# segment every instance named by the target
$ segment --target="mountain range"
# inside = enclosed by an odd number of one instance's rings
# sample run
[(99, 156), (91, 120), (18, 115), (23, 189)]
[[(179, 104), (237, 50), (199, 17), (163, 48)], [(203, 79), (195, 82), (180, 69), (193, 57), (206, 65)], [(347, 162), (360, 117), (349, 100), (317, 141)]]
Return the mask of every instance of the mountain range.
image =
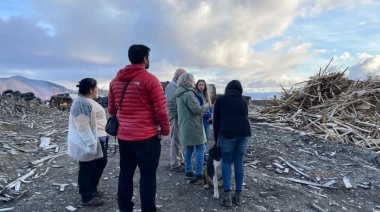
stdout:
[[(51, 96), (56, 94), (63, 93), (67, 93), (71, 91), (63, 86), (48, 81), (40, 80), (29, 79), (25, 77), (19, 76), (13, 76), (8, 78), (0, 78), (0, 94), (6, 90), (20, 91), (21, 93), (32, 92), (38, 97), (44, 100), (50, 99)], [(270, 99), (274, 97), (274, 95), (280, 96), (279, 93), (271, 92), (264, 93), (242, 93), (246, 96), (250, 96), (253, 99), (257, 100)], [(104, 95), (109, 94), (106, 91)]]
[(281, 94), (278, 92), (270, 92), (254, 93), (245, 93), (244, 91), (243, 95), (248, 96), (250, 96), (252, 100), (267, 100), (275, 98), (274, 97), (275, 95), (278, 99), (279, 98)]
[(40, 98), (41, 99), (45, 100), (50, 99), (51, 96), (56, 94), (69, 92), (69, 89), (65, 88), (65, 87), (48, 81), (40, 80), (29, 79), (21, 76), (11, 76), (13, 77), (5, 78), (0, 78), (0, 95), (3, 91), (7, 90), (20, 91), (21, 93), (32, 92), (36, 95), (35, 96)]

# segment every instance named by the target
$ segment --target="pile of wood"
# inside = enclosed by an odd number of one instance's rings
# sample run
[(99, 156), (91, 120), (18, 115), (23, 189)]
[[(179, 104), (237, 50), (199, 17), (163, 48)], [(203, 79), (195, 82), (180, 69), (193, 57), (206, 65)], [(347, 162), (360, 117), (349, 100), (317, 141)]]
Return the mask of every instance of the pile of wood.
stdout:
[(338, 70), (331, 72), (326, 65), (325, 69), (320, 71), (308, 81), (304, 82), (301, 87), (288, 90), (283, 89), (282, 96), (278, 99), (272, 99), (272, 104), (254, 115), (259, 119), (268, 122), (263, 124), (284, 128), (293, 128), (307, 132), (311, 135), (336, 142), (349, 143), (368, 148), (380, 153), (380, 81), (379, 76), (369, 76), (363, 81), (358, 80), (356, 81), (343, 77), (348, 68), (342, 71)]

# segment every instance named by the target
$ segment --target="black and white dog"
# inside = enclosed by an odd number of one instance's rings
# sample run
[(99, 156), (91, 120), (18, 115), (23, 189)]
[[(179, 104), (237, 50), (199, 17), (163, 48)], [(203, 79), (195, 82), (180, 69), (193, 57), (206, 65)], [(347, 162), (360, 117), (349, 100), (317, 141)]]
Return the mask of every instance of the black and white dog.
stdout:
[(219, 150), (215, 144), (209, 151), (209, 156), (207, 160), (207, 166), (204, 172), (205, 178), (205, 184), (204, 188), (206, 189), (211, 187), (209, 186), (214, 186), (214, 193), (213, 197), (216, 199), (220, 198), (219, 197), (219, 192), (218, 187), (222, 186), (223, 182), (222, 181), (222, 170), (221, 172), (222, 162), (220, 148), (219, 146)]

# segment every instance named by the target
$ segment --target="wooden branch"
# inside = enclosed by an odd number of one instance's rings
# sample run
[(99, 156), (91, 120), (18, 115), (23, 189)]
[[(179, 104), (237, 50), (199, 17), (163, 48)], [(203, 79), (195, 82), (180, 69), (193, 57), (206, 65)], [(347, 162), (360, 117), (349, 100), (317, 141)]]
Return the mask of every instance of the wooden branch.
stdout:
[(278, 158), (284, 162), (291, 168), (300, 174), (305, 177), (310, 178), (310, 176), (304, 173), (297, 168), (287, 161), (283, 159), (284, 158), (278, 156)]
[(32, 161), (30, 163), (35, 166), (38, 165), (38, 164), (50, 159), (54, 158), (59, 157), (66, 154), (66, 152), (60, 154), (47, 156), (43, 158), (38, 160)]
[(17, 182), (23, 180), (24, 180), (30, 176), (34, 174), (36, 169), (31, 170), (30, 172), (19, 178), (14, 181), (6, 186), (4, 187), (10, 189), (16, 186)]
[(294, 182), (300, 183), (303, 184), (315, 186), (319, 187), (328, 188), (335, 188), (337, 187), (327, 186), (320, 184), (314, 183), (309, 181), (301, 180), (293, 178), (287, 178), (287, 180)]

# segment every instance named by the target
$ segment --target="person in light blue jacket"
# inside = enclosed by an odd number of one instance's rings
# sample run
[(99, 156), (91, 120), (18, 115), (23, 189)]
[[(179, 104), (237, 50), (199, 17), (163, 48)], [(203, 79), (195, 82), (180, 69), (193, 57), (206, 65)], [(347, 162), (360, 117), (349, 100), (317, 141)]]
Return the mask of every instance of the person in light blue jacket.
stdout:
[[(211, 102), (207, 89), (207, 85), (204, 79), (199, 79), (196, 84), (197, 96), (198, 99), (201, 106), (206, 103), (209, 102)], [(206, 155), (208, 142), (210, 137), (210, 126), (212, 123), (213, 113), (213, 109), (211, 106), (203, 115), (203, 124), (206, 137), (205, 150), (205, 161), (206, 159)]]

